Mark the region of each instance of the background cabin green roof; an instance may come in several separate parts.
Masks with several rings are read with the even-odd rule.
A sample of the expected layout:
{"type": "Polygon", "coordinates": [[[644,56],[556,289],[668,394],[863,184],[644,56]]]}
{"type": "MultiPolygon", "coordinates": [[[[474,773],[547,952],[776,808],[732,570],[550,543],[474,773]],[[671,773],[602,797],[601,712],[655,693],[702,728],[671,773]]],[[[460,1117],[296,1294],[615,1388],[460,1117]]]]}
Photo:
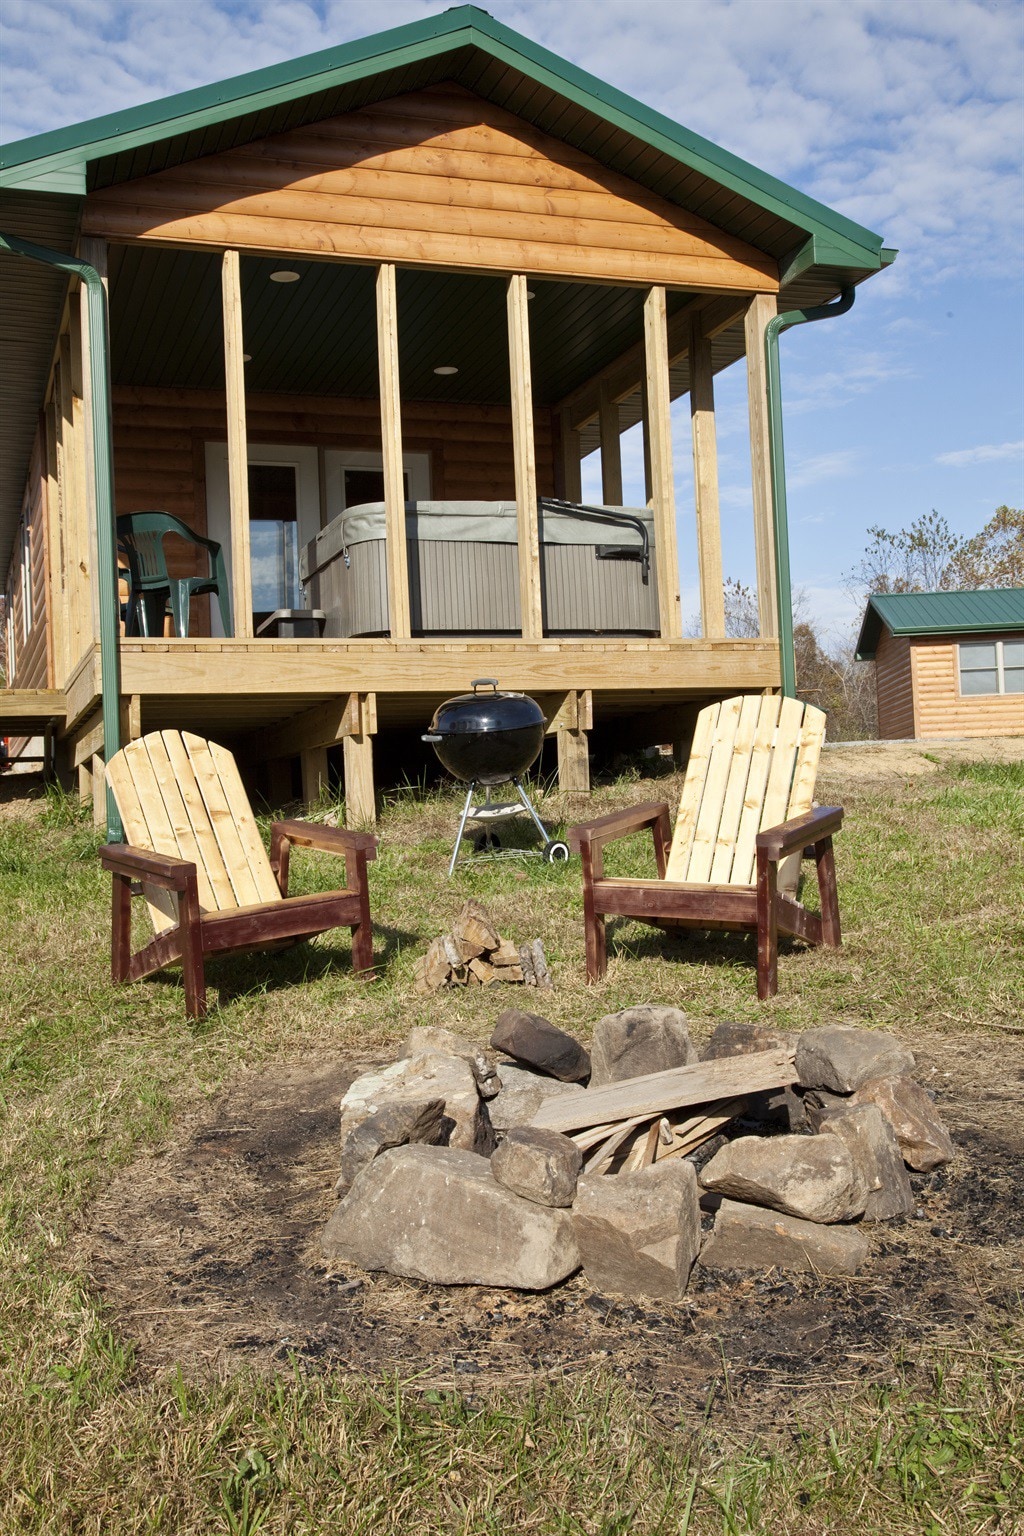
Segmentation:
{"type": "Polygon", "coordinates": [[[857,644],[856,659],[869,660],[874,658],[883,625],[895,636],[946,635],[1024,630],[1024,588],[872,595],[868,602],[857,644]]]}
{"type": "MultiPolygon", "coordinates": [[[[779,263],[783,309],[826,303],[848,285],[858,283],[894,259],[879,236],[528,40],[474,6],[461,6],[434,17],[248,74],[0,147],[0,230],[65,251],[72,251],[83,199],[90,192],[442,82],[454,81],[767,254],[779,263]]],[[[35,263],[0,254],[0,345],[6,362],[0,380],[0,570],[6,567],[67,282],[35,263]]],[[[719,338],[713,362],[717,370],[742,354],[742,330],[731,340],[719,338]]]]}

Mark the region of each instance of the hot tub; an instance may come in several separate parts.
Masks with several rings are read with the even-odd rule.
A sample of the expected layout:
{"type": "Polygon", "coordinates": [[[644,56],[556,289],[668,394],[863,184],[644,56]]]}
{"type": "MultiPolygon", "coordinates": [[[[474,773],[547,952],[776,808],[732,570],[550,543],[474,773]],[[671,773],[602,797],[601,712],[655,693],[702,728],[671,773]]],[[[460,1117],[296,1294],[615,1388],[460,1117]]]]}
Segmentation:
{"type": "MultiPolygon", "coordinates": [[[[517,517],[515,502],[419,501],[406,503],[411,622],[414,636],[519,635],[520,629],[517,517]]],[[[649,508],[600,508],[543,500],[539,510],[545,633],[552,635],[655,635],[659,632],[653,542],[653,514],[649,508]]],[[[346,509],[300,552],[300,569],[304,604],[326,612],[325,637],[378,637],[389,633],[384,503],[370,503],[346,509]]]]}

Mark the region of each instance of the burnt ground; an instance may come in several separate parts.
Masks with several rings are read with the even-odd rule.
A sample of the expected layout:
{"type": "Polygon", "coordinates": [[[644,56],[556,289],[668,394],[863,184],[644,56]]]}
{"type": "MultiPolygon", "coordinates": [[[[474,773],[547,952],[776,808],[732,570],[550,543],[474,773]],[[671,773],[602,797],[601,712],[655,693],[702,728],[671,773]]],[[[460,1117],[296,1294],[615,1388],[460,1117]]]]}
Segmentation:
{"type": "Polygon", "coordinates": [[[339,1098],[366,1062],[323,1058],[244,1076],[177,1139],[119,1175],[92,1209],[77,1251],[121,1333],[135,1340],[141,1369],[157,1372],[179,1363],[186,1372],[285,1367],[291,1358],[375,1377],[396,1375],[435,1387],[457,1386],[470,1394],[605,1364],[671,1414],[711,1411],[710,1398],[757,1400],[786,1389],[797,1410],[807,1391],[888,1378],[895,1355],[912,1356],[924,1343],[1003,1334],[1021,1324],[1019,1281],[1024,1265],[1024,1134],[1020,1112],[1024,1059],[1017,1042],[980,1034],[934,1042],[941,1071],[918,1048],[918,1074],[933,1090],[958,1145],[957,1159],[935,1175],[914,1177],[920,1211],[912,1219],[873,1227],[873,1254],[861,1277],[840,1282],[778,1272],[728,1275],[695,1269],[688,1296],[678,1305],[623,1303],[594,1293],[581,1275],[545,1295],[433,1286],[350,1270],[330,1274],[318,1252],[317,1236],[333,1208],[339,1098]]]}

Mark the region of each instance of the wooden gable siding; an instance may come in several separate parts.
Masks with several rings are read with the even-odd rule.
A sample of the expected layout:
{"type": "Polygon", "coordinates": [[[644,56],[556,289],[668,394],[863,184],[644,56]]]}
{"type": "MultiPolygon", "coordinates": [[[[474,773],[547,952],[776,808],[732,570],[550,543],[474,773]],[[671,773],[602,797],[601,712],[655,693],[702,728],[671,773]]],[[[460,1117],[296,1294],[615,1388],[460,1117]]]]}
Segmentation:
{"type": "Polygon", "coordinates": [[[879,736],[883,739],[904,739],[914,737],[917,733],[915,726],[910,643],[906,636],[893,636],[889,630],[883,627],[876,651],[875,670],[879,736]]]}
{"type": "MultiPolygon", "coordinates": [[[[131,387],[114,388],[114,472],[117,515],[140,510],[165,510],[203,534],[206,530],[204,443],[226,440],[225,396],[217,392],[131,387]]],[[[403,441],[406,452],[425,452],[431,455],[432,492],[436,499],[511,500],[515,495],[511,418],[509,407],[407,402],[403,407],[403,441]]],[[[247,397],[248,442],[302,444],[334,448],[381,451],[380,410],[377,400],[254,394],[247,397]]],[[[550,412],[534,414],[538,488],[540,495],[555,494],[555,449],[550,412]]],[[[167,544],[172,575],[191,575],[195,569],[187,548],[174,539],[167,544]]],[[[205,633],[205,615],[197,612],[196,634],[205,633]]]]}
{"type": "Polygon", "coordinates": [[[40,426],[35,437],[29,471],[6,590],[11,607],[11,624],[12,652],[7,659],[7,686],[22,688],[44,688],[50,685],[51,668],[48,651],[47,582],[48,578],[45,465],[43,434],[40,426]],[[27,636],[24,628],[26,596],[22,565],[23,531],[27,526],[30,554],[31,591],[28,595],[30,604],[30,622],[27,636]]]}
{"type": "Polygon", "coordinates": [[[372,104],[360,110],[94,193],[86,201],[82,232],[95,236],[381,261],[753,292],[777,292],[778,267],[771,258],[459,86],[445,85],[372,104]]]}
{"type": "Polygon", "coordinates": [[[958,640],[1023,640],[1024,631],[993,635],[914,639],[910,645],[917,735],[921,737],[941,736],[1024,735],[1024,697],[1020,694],[960,695],[959,686],[958,640]]]}

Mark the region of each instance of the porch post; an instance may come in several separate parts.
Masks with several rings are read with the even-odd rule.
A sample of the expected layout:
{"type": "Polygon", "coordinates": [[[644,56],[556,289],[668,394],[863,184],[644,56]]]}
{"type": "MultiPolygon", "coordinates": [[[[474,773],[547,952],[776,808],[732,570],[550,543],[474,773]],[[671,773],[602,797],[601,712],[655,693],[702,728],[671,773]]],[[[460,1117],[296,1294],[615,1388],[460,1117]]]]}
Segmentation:
{"type": "Polygon", "coordinates": [[[243,351],[243,334],[239,251],[225,250],[222,263],[222,289],[231,548],[231,576],[234,637],[249,639],[253,634],[246,411],[243,351]]]}
{"type": "Polygon", "coordinates": [[[725,621],[719,503],[718,471],[711,342],[704,334],[699,311],[691,317],[689,351],[691,416],[695,489],[696,522],[703,638],[721,638],[725,636],[725,621]]]}
{"type": "Polygon", "coordinates": [[[401,406],[398,353],[396,269],[394,263],[382,263],[378,269],[376,288],[381,425],[386,533],[386,554],[390,636],[393,641],[411,638],[411,622],[403,465],[401,406]]]}
{"type": "Polygon", "coordinates": [[[655,546],[661,637],[671,639],[682,638],[682,629],[671,434],[669,361],[665,288],[657,285],[648,291],[644,306],[646,439],[649,444],[651,500],[654,508],[655,546]]]}
{"type": "Polygon", "coordinates": [[[515,274],[508,279],[507,297],[512,425],[518,531],[519,580],[522,639],[538,642],[543,636],[541,575],[528,312],[527,281],[523,274],[515,274]]]}
{"type": "Polygon", "coordinates": [[[621,440],[619,426],[618,408],[607,383],[602,383],[599,392],[599,421],[602,481],[602,498],[605,505],[619,506],[623,504],[622,470],[621,465],[621,440]]]}
{"type": "Polygon", "coordinates": [[[764,339],[765,327],[777,312],[777,300],[774,294],[757,294],[749,303],[744,320],[748,393],[756,577],[760,636],[773,639],[779,632],[773,524],[766,364],[764,339]]]}
{"type": "Polygon", "coordinates": [[[563,407],[559,413],[560,425],[560,441],[562,472],[562,482],[561,493],[567,500],[579,503],[582,498],[580,437],[579,432],[572,424],[572,413],[568,407],[563,407]]]}

